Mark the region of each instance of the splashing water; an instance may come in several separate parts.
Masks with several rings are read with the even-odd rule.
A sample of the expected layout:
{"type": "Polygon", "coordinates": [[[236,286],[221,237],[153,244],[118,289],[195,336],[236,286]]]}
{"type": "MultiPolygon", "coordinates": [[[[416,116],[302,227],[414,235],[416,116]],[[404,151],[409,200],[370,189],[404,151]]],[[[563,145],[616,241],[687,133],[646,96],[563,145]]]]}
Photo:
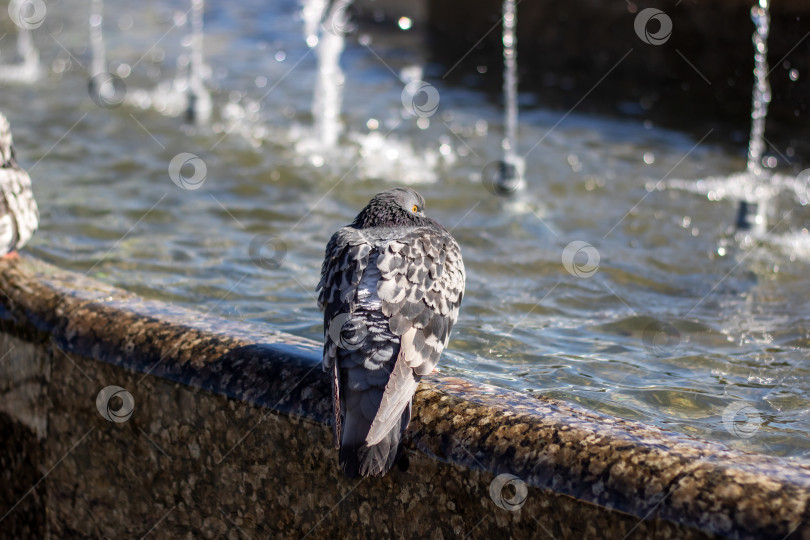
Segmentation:
{"type": "Polygon", "coordinates": [[[177,12],[174,18],[174,25],[178,28],[187,24],[190,26],[190,34],[183,44],[189,48],[189,53],[179,55],[177,59],[177,71],[173,79],[161,81],[153,90],[133,89],[126,94],[125,102],[131,106],[146,109],[151,108],[165,116],[173,117],[184,116],[190,121],[199,125],[207,123],[211,118],[213,107],[211,95],[204,81],[210,76],[210,68],[204,63],[203,30],[203,22],[204,4],[203,0],[193,0],[189,18],[181,12],[177,12]]]}

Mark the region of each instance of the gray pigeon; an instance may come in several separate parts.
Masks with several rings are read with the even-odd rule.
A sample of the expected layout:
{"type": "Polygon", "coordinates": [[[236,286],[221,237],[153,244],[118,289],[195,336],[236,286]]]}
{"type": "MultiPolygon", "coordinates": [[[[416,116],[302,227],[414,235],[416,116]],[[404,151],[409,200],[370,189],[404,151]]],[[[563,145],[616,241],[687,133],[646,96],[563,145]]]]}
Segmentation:
{"type": "Polygon", "coordinates": [[[396,188],[376,194],[350,225],[339,229],[328,242],[319,285],[319,306],[324,312],[324,338],[323,369],[331,374],[333,394],[333,422],[334,442],[342,469],[348,477],[384,475],[396,461],[401,437],[411,418],[411,401],[420,379],[435,368],[457,318],[465,287],[465,272],[459,246],[447,230],[424,213],[425,199],[411,188],[396,188]]]}
{"type": "Polygon", "coordinates": [[[22,247],[31,237],[38,226],[39,219],[38,208],[32,192],[31,181],[28,173],[19,167],[15,159],[9,122],[1,112],[0,115],[0,255],[5,256],[22,247]]]}

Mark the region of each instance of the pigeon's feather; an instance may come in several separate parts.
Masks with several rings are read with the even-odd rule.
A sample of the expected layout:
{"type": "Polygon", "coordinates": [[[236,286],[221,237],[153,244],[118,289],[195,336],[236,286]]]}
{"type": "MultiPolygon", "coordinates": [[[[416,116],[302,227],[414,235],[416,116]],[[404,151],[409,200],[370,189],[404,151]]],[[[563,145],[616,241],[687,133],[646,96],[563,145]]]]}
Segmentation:
{"type": "Polygon", "coordinates": [[[0,113],[0,254],[5,254],[21,247],[28,242],[37,228],[39,221],[38,208],[32,192],[31,181],[28,173],[18,166],[15,159],[10,130],[8,122],[4,116],[0,113]]]}
{"type": "Polygon", "coordinates": [[[399,238],[394,252],[389,243],[381,249],[377,261],[378,268],[389,268],[387,272],[382,271],[378,289],[384,316],[389,317],[391,330],[401,337],[399,357],[385,390],[379,411],[366,440],[369,445],[376,444],[395,424],[397,418],[410,400],[421,377],[433,371],[449,339],[450,331],[457,318],[465,284],[465,272],[458,245],[447,231],[420,226],[399,238]],[[442,277],[436,281],[429,278],[431,271],[435,274],[437,265],[443,268],[442,277]],[[396,265],[388,261],[403,258],[408,264],[396,265]],[[445,253],[444,263],[439,263],[439,253],[445,253]]]}
{"type": "Polygon", "coordinates": [[[400,353],[393,371],[387,383],[374,419],[365,438],[366,444],[370,446],[378,444],[398,423],[403,410],[410,405],[412,397],[416,390],[418,382],[413,370],[408,365],[407,356],[414,353],[412,347],[407,346],[412,343],[413,335],[417,332],[414,327],[401,338],[400,353]]]}
{"type": "Polygon", "coordinates": [[[413,190],[391,190],[377,195],[350,225],[337,231],[328,243],[319,284],[319,306],[324,312],[324,341],[323,368],[332,373],[334,441],[340,448],[340,463],[347,476],[385,475],[395,461],[402,434],[410,421],[412,397],[422,376],[432,371],[448,341],[463,296],[465,273],[458,244],[443,227],[420,212],[407,213],[411,207],[423,208],[424,200],[413,190]]]}
{"type": "MultiPolygon", "coordinates": [[[[4,254],[12,250],[14,245],[16,245],[16,229],[17,229],[15,221],[9,210],[5,197],[0,197],[0,253],[4,254]]],[[[2,175],[2,171],[0,171],[0,175],[2,175]]]]}

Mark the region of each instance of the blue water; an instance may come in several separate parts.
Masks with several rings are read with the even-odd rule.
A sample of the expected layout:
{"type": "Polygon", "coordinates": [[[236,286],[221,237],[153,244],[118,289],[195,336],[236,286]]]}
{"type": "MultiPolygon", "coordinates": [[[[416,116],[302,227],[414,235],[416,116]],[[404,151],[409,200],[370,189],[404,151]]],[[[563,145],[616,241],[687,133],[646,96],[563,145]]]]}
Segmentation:
{"type": "MultiPolygon", "coordinates": [[[[42,214],[42,226],[27,250],[38,257],[152,298],[235,319],[262,321],[291,333],[319,339],[323,329],[314,294],[325,244],[333,231],[349,221],[376,191],[409,182],[428,199],[427,212],[452,230],[462,247],[468,273],[467,296],[441,369],[500,386],[580,403],[591,409],[730,444],[738,448],[800,458],[809,455],[810,335],[807,209],[785,192],[774,201],[775,235],[760,243],[736,239],[730,230],[737,203],[669,186],[673,179],[724,178],[745,168],[744,148],[734,152],[636,120],[618,120],[543,109],[534,97],[522,94],[518,152],[526,158],[526,191],[511,201],[490,193],[481,181],[482,171],[502,155],[503,111],[486,95],[442,82],[447,66],[428,63],[425,42],[417,26],[407,32],[362,28],[348,37],[341,63],[345,76],[341,139],[335,151],[321,150],[310,131],[312,90],[316,76],[315,56],[306,43],[296,2],[206,2],[206,52],[214,110],[211,126],[192,127],[179,118],[130,104],[107,110],[94,104],[86,91],[90,62],[85,11],[63,0],[49,3],[45,24],[33,32],[46,74],[34,85],[2,87],[0,107],[12,120],[19,161],[30,170],[42,214]],[[418,65],[441,97],[435,114],[420,122],[403,110],[401,69],[418,65]],[[170,179],[169,162],[183,151],[200,157],[207,172],[199,190],[183,190],[170,179]],[[746,403],[753,408],[751,436],[740,436],[722,414],[746,403]],[[565,248],[575,241],[590,244],[568,261],[569,273],[562,261],[565,248]]],[[[130,99],[174,79],[187,30],[173,27],[184,2],[108,5],[104,28],[110,69],[122,75],[130,99]]],[[[12,43],[8,36],[0,42],[2,55],[12,43]]],[[[5,20],[1,29],[13,36],[14,28],[5,20]]],[[[487,71],[500,78],[500,65],[487,71]]]]}

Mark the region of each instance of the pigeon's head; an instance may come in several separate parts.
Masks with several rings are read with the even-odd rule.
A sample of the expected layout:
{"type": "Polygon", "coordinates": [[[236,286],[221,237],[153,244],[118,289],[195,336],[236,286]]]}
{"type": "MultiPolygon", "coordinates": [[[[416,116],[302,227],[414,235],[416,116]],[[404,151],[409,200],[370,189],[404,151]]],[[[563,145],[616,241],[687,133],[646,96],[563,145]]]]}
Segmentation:
{"type": "Polygon", "coordinates": [[[409,188],[396,188],[376,194],[357,216],[352,224],[353,227],[361,229],[379,227],[398,227],[421,226],[436,223],[431,219],[426,217],[424,213],[425,207],[425,200],[418,192],[409,188]]]}
{"type": "Polygon", "coordinates": [[[12,139],[9,122],[5,116],[0,112],[0,168],[4,168],[13,165],[13,158],[12,139]]]}

